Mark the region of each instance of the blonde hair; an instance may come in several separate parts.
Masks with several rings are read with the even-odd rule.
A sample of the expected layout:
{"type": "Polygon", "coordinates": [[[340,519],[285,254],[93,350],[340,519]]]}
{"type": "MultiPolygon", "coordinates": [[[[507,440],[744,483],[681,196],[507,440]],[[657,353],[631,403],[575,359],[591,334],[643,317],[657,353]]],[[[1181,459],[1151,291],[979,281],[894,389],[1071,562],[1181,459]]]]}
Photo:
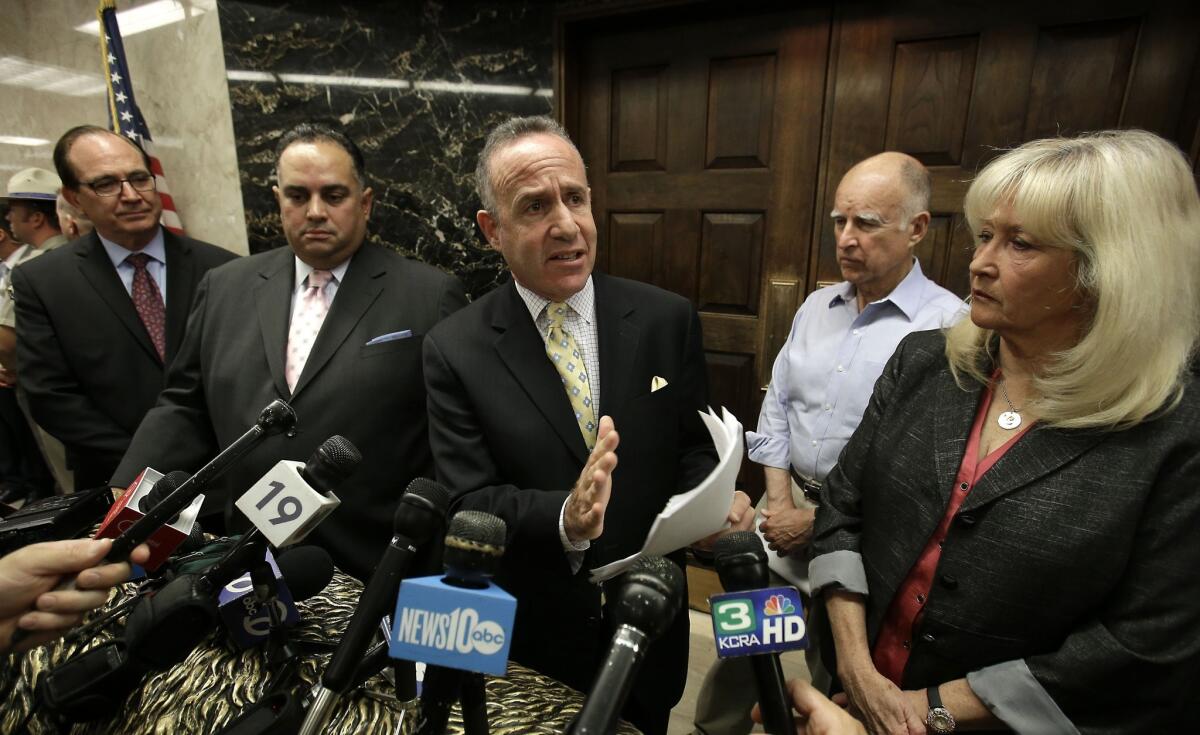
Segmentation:
{"type": "MultiPolygon", "coordinates": [[[[1040,421],[1062,428],[1127,428],[1177,404],[1182,397],[1185,374],[1200,337],[1200,195],[1187,161],[1174,145],[1154,134],[1138,130],[1113,130],[1079,136],[1031,141],[996,158],[978,174],[965,197],[964,212],[973,231],[1002,203],[1010,203],[1023,228],[1041,244],[1075,252],[1077,287],[1089,300],[1091,320],[1077,345],[1051,356],[1034,379],[1040,421]]],[[[946,354],[956,381],[962,386],[966,375],[985,383],[997,336],[965,319],[947,332],[946,354]]]]}

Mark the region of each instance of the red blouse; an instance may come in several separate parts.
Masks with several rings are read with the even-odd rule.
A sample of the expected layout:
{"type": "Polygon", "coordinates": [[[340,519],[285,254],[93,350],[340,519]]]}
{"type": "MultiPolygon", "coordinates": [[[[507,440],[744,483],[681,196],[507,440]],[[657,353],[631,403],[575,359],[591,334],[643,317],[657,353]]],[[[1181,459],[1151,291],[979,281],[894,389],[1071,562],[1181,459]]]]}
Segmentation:
{"type": "Polygon", "coordinates": [[[992,380],[984,390],[970,434],[945,514],[902,584],[898,588],[886,614],[873,650],[873,662],[879,672],[899,686],[911,651],[913,629],[923,611],[941,555],[942,545],[952,521],[969,493],[991,466],[1032,426],[1033,422],[1024,425],[1004,444],[979,461],[978,457],[981,432],[993,397],[992,380]]]}

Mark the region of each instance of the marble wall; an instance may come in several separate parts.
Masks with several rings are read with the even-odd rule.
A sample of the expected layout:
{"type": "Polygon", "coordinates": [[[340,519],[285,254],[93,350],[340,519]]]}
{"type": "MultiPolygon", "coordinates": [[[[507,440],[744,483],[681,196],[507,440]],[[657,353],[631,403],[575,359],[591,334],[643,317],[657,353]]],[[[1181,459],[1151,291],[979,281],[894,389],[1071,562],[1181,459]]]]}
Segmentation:
{"type": "Polygon", "coordinates": [[[503,261],[479,237],[473,216],[479,207],[471,175],[487,130],[510,114],[552,114],[553,4],[534,2],[405,0],[397,3],[296,1],[285,5],[219,0],[218,4],[250,249],[257,252],[283,245],[277,207],[271,192],[275,143],[285,130],[303,121],[318,121],[341,128],[362,147],[376,199],[368,239],[457,274],[474,297],[497,284],[503,261]]]}
{"type": "MultiPolygon", "coordinates": [[[[137,101],[148,122],[176,204],[188,234],[241,253],[248,251],[220,28],[214,0],[175,0],[167,9],[178,17],[172,22],[133,34],[123,20],[123,37],[137,101]]],[[[51,157],[53,143],[70,126],[85,123],[108,125],[98,35],[76,28],[95,19],[95,0],[4,0],[0,36],[0,186],[17,170],[33,166],[54,170],[51,157]]],[[[152,0],[120,0],[120,11],[138,11],[152,0]]]]}

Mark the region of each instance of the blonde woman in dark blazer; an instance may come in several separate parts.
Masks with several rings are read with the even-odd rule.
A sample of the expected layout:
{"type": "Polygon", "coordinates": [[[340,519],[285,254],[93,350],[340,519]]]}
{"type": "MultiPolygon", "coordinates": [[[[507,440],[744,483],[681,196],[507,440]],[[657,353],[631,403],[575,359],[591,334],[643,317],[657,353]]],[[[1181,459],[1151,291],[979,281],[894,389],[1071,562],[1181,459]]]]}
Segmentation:
{"type": "Polygon", "coordinates": [[[877,733],[943,733],[961,729],[1051,733],[1179,732],[1194,726],[1200,629],[1200,389],[1188,369],[1200,332],[1200,203],[1192,171],[1174,145],[1143,131],[1111,131],[1075,138],[1032,141],[999,157],[982,170],[968,192],[964,210],[977,239],[971,267],[971,318],[946,332],[918,332],[902,342],[877,384],[862,423],[826,481],[816,523],[811,578],[827,605],[836,651],[836,670],[853,710],[877,733]]]}

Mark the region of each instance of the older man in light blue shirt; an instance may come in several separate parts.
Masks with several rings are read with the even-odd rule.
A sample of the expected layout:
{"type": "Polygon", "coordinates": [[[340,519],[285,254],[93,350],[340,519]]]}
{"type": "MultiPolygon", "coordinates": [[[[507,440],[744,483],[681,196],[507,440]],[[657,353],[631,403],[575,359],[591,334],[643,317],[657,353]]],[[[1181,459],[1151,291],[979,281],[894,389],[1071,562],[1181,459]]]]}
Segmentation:
{"type": "MultiPolygon", "coordinates": [[[[966,312],[963,300],[926,278],[912,252],[928,231],[931,182],[927,170],[911,156],[888,151],[860,162],[842,178],[832,211],[838,260],[844,281],[811,293],[796,314],[789,337],[777,357],[756,430],[746,432],[749,458],[764,467],[766,491],[759,505],[760,529],[776,570],[785,576],[778,582],[795,584],[807,593],[806,551],[816,510],[802,491],[818,487],[860,422],[875,382],[901,339],[911,332],[948,327],[966,312]]],[[[723,659],[710,670],[697,701],[696,732],[708,735],[730,735],[750,732],[749,708],[757,697],[749,667],[738,659],[723,659]]],[[[811,639],[807,663],[818,687],[828,684],[828,675],[821,666],[811,639]]]]}

